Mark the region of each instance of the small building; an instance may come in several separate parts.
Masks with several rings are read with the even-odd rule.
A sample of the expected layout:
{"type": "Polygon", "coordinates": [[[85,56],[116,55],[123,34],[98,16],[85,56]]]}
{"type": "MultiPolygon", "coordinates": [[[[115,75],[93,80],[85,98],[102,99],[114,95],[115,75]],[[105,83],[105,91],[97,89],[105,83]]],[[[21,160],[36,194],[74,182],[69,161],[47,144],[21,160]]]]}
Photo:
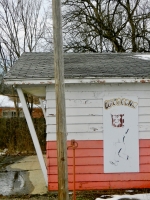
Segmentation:
{"type": "MultiPolygon", "coordinates": [[[[4,95],[0,95],[0,118],[8,118],[17,117],[17,114],[16,109],[14,105],[14,101],[8,96],[4,95]]],[[[35,118],[42,118],[44,117],[43,114],[41,107],[40,107],[37,105],[33,104],[32,117],[35,118]]],[[[21,103],[18,104],[19,108],[19,117],[24,117],[24,113],[23,112],[21,103]]]]}
{"type": "MultiPolygon", "coordinates": [[[[77,143],[75,163],[76,179],[76,190],[113,189],[150,188],[150,54],[119,53],[109,54],[93,54],[69,53],[64,55],[65,77],[65,91],[67,123],[67,146],[69,147],[73,139],[77,143]]],[[[47,128],[47,163],[45,169],[42,161],[40,166],[46,171],[45,180],[48,178],[48,190],[53,191],[58,190],[57,181],[57,158],[56,135],[55,89],[53,55],[49,53],[24,53],[15,64],[5,77],[5,83],[14,85],[17,89],[22,102],[27,120],[29,118],[24,99],[22,93],[29,93],[46,99],[46,111],[45,115],[47,128]]],[[[69,190],[73,190],[73,159],[72,150],[68,147],[68,168],[69,190]]],[[[31,132],[34,132],[30,121],[27,122],[31,128],[31,132]]],[[[40,154],[39,161],[41,158],[41,153],[37,148],[37,154],[40,154]]],[[[34,136],[31,137],[36,140],[34,136]]]]}
{"type": "MultiPolygon", "coordinates": [[[[0,118],[4,118],[2,117],[7,118],[16,117],[16,110],[14,104],[14,103],[8,96],[4,95],[0,95],[0,118]]],[[[21,113],[20,111],[20,117],[24,116],[22,111],[21,113]]]]}

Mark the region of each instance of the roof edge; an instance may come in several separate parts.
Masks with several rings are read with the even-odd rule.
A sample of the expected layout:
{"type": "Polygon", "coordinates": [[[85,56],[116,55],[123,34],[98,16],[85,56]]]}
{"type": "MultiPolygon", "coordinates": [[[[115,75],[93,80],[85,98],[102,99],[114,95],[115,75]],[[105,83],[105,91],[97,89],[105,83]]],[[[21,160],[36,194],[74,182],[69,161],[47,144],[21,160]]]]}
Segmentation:
{"type": "MultiPolygon", "coordinates": [[[[150,83],[150,79],[148,78],[142,79],[144,78],[87,78],[81,79],[82,78],[78,79],[65,79],[65,84],[69,84],[74,83],[74,84],[85,83],[83,84],[87,83],[92,84],[97,83],[101,84],[102,83],[150,83]]],[[[55,84],[55,80],[54,79],[52,80],[45,79],[45,80],[14,80],[4,80],[5,84],[10,85],[46,85],[55,84]]]]}

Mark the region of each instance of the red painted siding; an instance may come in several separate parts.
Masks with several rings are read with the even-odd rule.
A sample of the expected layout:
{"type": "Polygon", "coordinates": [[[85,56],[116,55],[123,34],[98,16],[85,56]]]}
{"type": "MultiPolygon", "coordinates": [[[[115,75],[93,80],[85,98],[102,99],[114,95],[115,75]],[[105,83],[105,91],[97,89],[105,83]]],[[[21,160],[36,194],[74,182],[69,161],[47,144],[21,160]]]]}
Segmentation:
{"type": "MultiPolygon", "coordinates": [[[[103,159],[103,141],[97,141],[78,141],[78,147],[76,150],[76,190],[83,190],[106,189],[116,189],[139,188],[150,188],[150,140],[139,140],[140,152],[140,173],[110,173],[104,174],[103,159]]],[[[47,141],[47,154],[48,188],[50,190],[58,190],[57,183],[58,178],[57,175],[57,158],[56,141],[47,141]]],[[[68,149],[67,154],[68,152],[68,170],[69,190],[73,190],[73,168],[72,163],[73,165],[73,160],[72,156],[73,154],[72,149],[68,149]]],[[[68,141],[66,146],[70,146],[70,141],[68,141]]]]}

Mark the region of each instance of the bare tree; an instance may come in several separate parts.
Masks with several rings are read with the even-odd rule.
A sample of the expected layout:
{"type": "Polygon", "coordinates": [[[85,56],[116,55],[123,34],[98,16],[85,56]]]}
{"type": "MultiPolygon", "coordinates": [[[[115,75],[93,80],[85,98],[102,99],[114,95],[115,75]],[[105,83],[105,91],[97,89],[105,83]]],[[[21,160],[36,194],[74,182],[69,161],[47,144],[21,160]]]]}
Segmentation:
{"type": "Polygon", "coordinates": [[[14,61],[24,52],[41,51],[45,50],[43,44],[43,42],[46,46],[45,38],[45,35],[47,31],[47,29],[50,29],[47,25],[48,16],[46,11],[42,8],[42,4],[43,0],[35,0],[37,1],[29,0],[0,0],[0,45],[0,52],[3,63],[5,62],[4,67],[4,71],[7,72],[8,68],[12,66],[14,61]]]}
{"type": "MultiPolygon", "coordinates": [[[[20,57],[23,52],[30,52],[43,51],[50,49],[51,41],[47,45],[46,37],[49,32],[50,34],[50,27],[48,27],[49,22],[48,13],[48,8],[44,8],[43,0],[0,0],[0,50],[1,64],[1,68],[4,74],[11,68],[16,60],[20,57]]],[[[14,100],[14,104],[16,108],[16,112],[18,113],[17,102],[18,101],[14,100]]],[[[13,87],[12,89],[12,96],[16,95],[13,87]]],[[[33,102],[31,102],[31,111],[32,109],[33,102]]]]}
{"type": "Polygon", "coordinates": [[[148,4],[144,4],[142,0],[132,0],[134,1],[126,0],[82,0],[64,0],[64,5],[66,9],[64,9],[64,28],[65,40],[66,44],[65,47],[66,51],[79,51],[86,52],[84,51],[99,52],[105,51],[120,52],[131,51],[135,52],[139,50],[139,43],[141,37],[148,42],[148,37],[145,37],[142,27],[143,19],[146,27],[150,19],[148,10],[144,9],[148,4]],[[139,26],[142,28],[139,30],[139,26]]]}

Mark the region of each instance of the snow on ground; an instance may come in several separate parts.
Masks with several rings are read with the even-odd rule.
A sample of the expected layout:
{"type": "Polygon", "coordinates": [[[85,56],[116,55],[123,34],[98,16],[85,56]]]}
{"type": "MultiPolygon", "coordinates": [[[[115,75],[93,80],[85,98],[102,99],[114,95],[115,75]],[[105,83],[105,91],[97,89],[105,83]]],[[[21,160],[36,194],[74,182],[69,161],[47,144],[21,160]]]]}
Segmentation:
{"type": "Polygon", "coordinates": [[[140,59],[146,60],[150,60],[150,53],[149,55],[147,54],[142,54],[144,55],[138,54],[140,55],[134,55],[140,59]]]}
{"type": "Polygon", "coordinates": [[[129,200],[127,199],[131,200],[129,199],[134,200],[150,200],[150,193],[144,193],[146,194],[141,194],[127,195],[111,195],[111,198],[110,195],[105,195],[101,196],[101,198],[97,198],[94,200],[105,200],[103,199],[110,200],[129,200]],[[108,198],[106,197],[108,196],[108,198]]]}

